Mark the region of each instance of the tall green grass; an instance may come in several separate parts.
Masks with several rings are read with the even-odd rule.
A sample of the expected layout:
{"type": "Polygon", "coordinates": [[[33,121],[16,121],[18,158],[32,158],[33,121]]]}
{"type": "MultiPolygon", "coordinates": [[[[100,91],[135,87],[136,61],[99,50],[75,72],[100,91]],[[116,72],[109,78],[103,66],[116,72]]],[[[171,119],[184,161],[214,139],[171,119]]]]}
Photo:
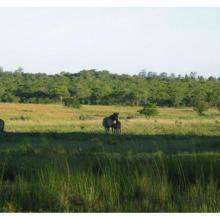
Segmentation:
{"type": "Polygon", "coordinates": [[[104,151],[100,152],[79,150],[70,152],[63,149],[63,154],[56,153],[49,151],[38,149],[31,151],[26,151],[20,150],[7,153],[7,162],[1,164],[0,205],[0,211],[5,212],[216,212],[220,211],[219,182],[220,178],[220,154],[216,153],[191,153],[165,154],[160,151],[153,153],[141,153],[133,154],[128,151],[124,151],[120,153],[112,154],[104,151]]]}
{"type": "Polygon", "coordinates": [[[82,106],[81,110],[66,108],[60,105],[8,104],[1,104],[1,116],[6,122],[6,135],[0,138],[0,212],[7,212],[220,212],[220,155],[219,151],[220,143],[220,114],[216,109],[212,109],[200,118],[191,108],[160,108],[160,115],[154,118],[146,119],[136,112],[140,107],[100,106],[82,106]],[[120,113],[120,120],[122,124],[122,135],[105,135],[102,125],[102,119],[116,111],[120,113]]]}

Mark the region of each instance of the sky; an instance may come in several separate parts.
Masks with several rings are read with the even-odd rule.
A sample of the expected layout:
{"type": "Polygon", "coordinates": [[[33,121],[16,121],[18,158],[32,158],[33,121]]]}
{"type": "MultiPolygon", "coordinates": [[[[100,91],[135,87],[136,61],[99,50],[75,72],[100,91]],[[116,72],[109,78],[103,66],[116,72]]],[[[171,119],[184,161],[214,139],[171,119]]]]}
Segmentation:
{"type": "Polygon", "coordinates": [[[72,72],[74,73],[84,69],[108,70],[111,72],[121,74],[138,74],[142,69],[159,73],[163,72],[187,75],[191,72],[195,72],[206,77],[211,76],[220,77],[220,8],[142,8],[135,7],[127,8],[96,8],[92,7],[82,8],[50,8],[0,8],[0,66],[7,70],[14,70],[20,66],[27,72],[42,72],[50,74],[58,73],[62,71],[72,72]]]}

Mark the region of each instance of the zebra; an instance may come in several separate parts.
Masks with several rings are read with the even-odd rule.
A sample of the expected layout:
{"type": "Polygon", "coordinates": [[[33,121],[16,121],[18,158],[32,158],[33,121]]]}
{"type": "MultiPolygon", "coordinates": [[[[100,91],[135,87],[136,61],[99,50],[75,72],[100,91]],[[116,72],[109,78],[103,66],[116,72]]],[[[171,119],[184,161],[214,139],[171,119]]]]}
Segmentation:
{"type": "Polygon", "coordinates": [[[113,122],[109,117],[105,117],[103,120],[102,124],[105,129],[106,133],[109,133],[111,126],[112,128],[113,122]]]}
{"type": "Polygon", "coordinates": [[[0,134],[1,136],[4,132],[4,128],[5,124],[4,120],[0,119],[0,134]]]}
{"type": "MultiPolygon", "coordinates": [[[[121,122],[117,120],[119,119],[117,118],[114,120],[111,119],[111,117],[105,117],[103,120],[102,124],[105,129],[106,133],[109,133],[110,131],[110,127],[112,132],[113,133],[121,133],[121,122]]],[[[115,114],[114,112],[113,116],[115,114]]]]}
{"type": "Polygon", "coordinates": [[[113,123],[112,127],[111,125],[112,131],[112,133],[119,134],[121,133],[121,123],[119,120],[117,123],[113,123]]]}

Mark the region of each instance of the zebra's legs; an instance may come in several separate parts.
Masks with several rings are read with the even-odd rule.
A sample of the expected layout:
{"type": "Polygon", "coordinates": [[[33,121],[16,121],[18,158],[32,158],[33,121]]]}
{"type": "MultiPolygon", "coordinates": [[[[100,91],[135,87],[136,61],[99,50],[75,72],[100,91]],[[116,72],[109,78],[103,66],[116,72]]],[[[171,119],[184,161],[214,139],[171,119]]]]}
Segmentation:
{"type": "Polygon", "coordinates": [[[109,129],[110,131],[109,127],[105,127],[106,134],[107,133],[109,133],[109,129]]]}

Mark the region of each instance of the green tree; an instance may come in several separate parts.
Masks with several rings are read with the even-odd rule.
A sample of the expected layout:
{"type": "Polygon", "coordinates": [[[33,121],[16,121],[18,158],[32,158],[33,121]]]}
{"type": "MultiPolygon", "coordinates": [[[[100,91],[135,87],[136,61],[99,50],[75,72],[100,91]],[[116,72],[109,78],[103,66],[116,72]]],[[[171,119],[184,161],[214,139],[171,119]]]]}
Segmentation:
{"type": "Polygon", "coordinates": [[[159,114],[156,104],[152,103],[148,102],[150,103],[145,104],[142,109],[138,111],[140,114],[143,114],[147,117],[155,116],[159,114]]]}
{"type": "Polygon", "coordinates": [[[202,100],[199,100],[195,102],[194,109],[199,115],[204,115],[204,112],[208,110],[209,108],[209,104],[206,102],[202,100]]]}
{"type": "Polygon", "coordinates": [[[62,100],[70,96],[69,92],[67,87],[63,85],[58,85],[54,87],[50,92],[51,92],[51,96],[55,99],[60,100],[58,101],[62,102],[62,100]]]}
{"type": "Polygon", "coordinates": [[[23,71],[24,71],[22,67],[19,67],[13,72],[18,73],[23,73],[23,71]]]}
{"type": "Polygon", "coordinates": [[[63,99],[64,106],[69,107],[76,108],[80,108],[81,106],[79,100],[78,100],[75,98],[70,97],[68,98],[63,99]]]}
{"type": "Polygon", "coordinates": [[[16,96],[10,93],[7,93],[3,94],[1,98],[2,102],[14,103],[12,102],[16,103],[19,102],[19,97],[16,96]]]}
{"type": "Polygon", "coordinates": [[[64,99],[70,97],[78,101],[82,104],[95,104],[108,105],[112,104],[129,105],[138,105],[145,104],[147,100],[160,106],[178,107],[179,106],[189,106],[193,107],[198,100],[204,100],[208,102],[210,106],[217,106],[217,102],[220,96],[220,78],[216,79],[212,77],[208,79],[202,78],[200,76],[196,77],[195,73],[190,74],[190,76],[180,77],[170,76],[165,73],[158,74],[151,72],[142,71],[139,75],[132,75],[124,74],[120,75],[111,73],[107,71],[85,70],[75,73],[61,72],[60,74],[48,75],[45,73],[24,73],[21,67],[15,71],[2,71],[0,67],[0,101],[39,103],[60,103],[64,99]]]}
{"type": "Polygon", "coordinates": [[[74,98],[79,100],[79,102],[85,104],[83,103],[88,104],[89,100],[89,99],[92,93],[91,94],[91,90],[87,85],[83,85],[86,83],[76,82],[78,83],[74,82],[69,88],[69,90],[70,96],[74,98]]]}

